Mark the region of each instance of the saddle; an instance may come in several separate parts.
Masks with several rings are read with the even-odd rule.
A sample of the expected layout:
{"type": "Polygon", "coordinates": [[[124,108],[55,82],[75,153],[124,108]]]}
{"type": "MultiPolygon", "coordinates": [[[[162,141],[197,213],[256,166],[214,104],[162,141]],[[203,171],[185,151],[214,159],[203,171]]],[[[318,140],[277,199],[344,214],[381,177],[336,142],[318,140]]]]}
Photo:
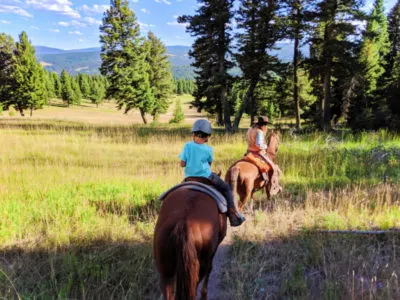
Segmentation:
{"type": "Polygon", "coordinates": [[[249,162],[252,163],[257,166],[261,173],[268,173],[268,172],[272,167],[263,159],[259,156],[252,153],[253,152],[249,152],[244,156],[244,160],[249,162]]]}
{"type": "MultiPolygon", "coordinates": [[[[163,201],[168,194],[178,189],[183,187],[188,189],[193,190],[199,191],[209,196],[213,199],[214,199],[218,207],[220,213],[227,213],[227,203],[225,198],[221,193],[211,186],[211,182],[209,182],[209,185],[199,181],[204,181],[203,180],[203,178],[200,180],[196,177],[196,181],[187,181],[190,178],[186,178],[186,179],[185,182],[176,185],[165,192],[158,198],[158,200],[163,201]]],[[[205,178],[204,178],[204,179],[209,180],[205,178]]]]}

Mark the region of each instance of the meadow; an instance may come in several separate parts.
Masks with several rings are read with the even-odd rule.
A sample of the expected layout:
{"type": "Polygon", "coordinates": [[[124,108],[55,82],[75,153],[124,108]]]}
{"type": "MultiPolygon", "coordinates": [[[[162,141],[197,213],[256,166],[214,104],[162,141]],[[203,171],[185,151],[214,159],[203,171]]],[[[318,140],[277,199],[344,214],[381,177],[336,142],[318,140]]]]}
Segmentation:
{"type": "MultiPolygon", "coordinates": [[[[184,143],[190,139],[190,124],[179,125],[155,124],[147,126],[124,123],[107,123],[40,118],[34,119],[0,117],[0,294],[2,298],[41,299],[67,298],[88,299],[159,299],[158,280],[152,258],[152,235],[160,203],[156,200],[159,194],[183,179],[183,171],[179,166],[177,157],[184,143]]],[[[285,191],[267,203],[261,191],[245,208],[247,223],[234,231],[221,279],[221,299],[327,299],[395,299],[400,297],[400,235],[395,229],[400,227],[400,134],[385,131],[357,133],[342,131],[329,134],[312,132],[300,134],[284,131],[277,159],[283,174],[281,181],[285,191]],[[336,233],[332,230],[387,230],[385,234],[336,233]]],[[[214,170],[225,172],[231,164],[242,156],[245,150],[245,128],[229,136],[218,129],[209,141],[215,152],[214,170]]]]}

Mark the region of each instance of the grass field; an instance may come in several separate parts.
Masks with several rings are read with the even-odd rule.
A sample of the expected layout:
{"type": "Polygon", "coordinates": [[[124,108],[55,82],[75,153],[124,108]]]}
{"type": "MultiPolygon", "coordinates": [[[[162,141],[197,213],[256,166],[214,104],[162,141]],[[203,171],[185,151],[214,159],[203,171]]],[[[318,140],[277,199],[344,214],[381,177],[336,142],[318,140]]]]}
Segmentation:
{"type": "MultiPolygon", "coordinates": [[[[68,109],[51,107],[70,117],[49,120],[41,111],[32,119],[0,117],[0,249],[0,295],[4,298],[42,299],[67,298],[90,299],[156,299],[160,295],[152,258],[152,233],[160,204],[156,199],[159,194],[182,179],[183,173],[177,162],[177,157],[184,143],[190,139],[190,124],[179,126],[158,125],[142,126],[123,121],[101,121],[105,114],[115,114],[114,110],[106,111],[104,107],[92,118],[84,110],[94,111],[94,107],[68,109]]],[[[222,285],[228,299],[400,299],[399,279],[400,267],[400,234],[394,231],[383,235],[361,235],[326,233],[320,230],[388,230],[400,227],[400,135],[384,131],[354,134],[342,132],[332,134],[312,133],[301,135],[283,134],[277,160],[284,174],[281,180],[285,191],[267,204],[261,192],[247,205],[245,213],[248,221],[235,232],[234,241],[229,251],[229,259],[223,267],[222,285]]],[[[216,161],[212,168],[224,171],[245,152],[244,130],[228,136],[217,130],[209,144],[214,147],[216,161]]],[[[186,115],[200,116],[185,108],[186,115]]]]}

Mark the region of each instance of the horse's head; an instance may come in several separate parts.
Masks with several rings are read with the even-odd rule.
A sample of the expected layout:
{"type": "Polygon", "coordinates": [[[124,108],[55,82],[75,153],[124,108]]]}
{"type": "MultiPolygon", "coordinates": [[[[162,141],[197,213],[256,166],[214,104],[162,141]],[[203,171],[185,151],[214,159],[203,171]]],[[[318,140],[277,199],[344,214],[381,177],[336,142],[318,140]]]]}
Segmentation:
{"type": "Polygon", "coordinates": [[[267,139],[267,143],[268,145],[267,149],[267,153],[273,157],[274,158],[278,151],[278,149],[280,142],[280,132],[279,128],[276,132],[273,130],[271,130],[269,135],[267,139]]]}

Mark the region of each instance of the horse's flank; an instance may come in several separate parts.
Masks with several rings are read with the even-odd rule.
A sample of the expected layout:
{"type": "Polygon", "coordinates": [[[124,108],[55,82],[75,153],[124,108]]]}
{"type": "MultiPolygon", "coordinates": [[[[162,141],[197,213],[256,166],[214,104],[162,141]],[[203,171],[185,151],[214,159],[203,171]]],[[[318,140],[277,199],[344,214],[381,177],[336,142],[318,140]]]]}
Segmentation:
{"type": "Polygon", "coordinates": [[[198,191],[182,188],[172,192],[164,199],[156,226],[154,240],[154,254],[157,268],[160,274],[160,283],[165,299],[195,299],[197,286],[200,281],[205,277],[202,293],[206,295],[207,289],[208,277],[212,267],[212,260],[218,246],[226,234],[226,215],[219,214],[215,201],[210,197],[198,191]]]}

